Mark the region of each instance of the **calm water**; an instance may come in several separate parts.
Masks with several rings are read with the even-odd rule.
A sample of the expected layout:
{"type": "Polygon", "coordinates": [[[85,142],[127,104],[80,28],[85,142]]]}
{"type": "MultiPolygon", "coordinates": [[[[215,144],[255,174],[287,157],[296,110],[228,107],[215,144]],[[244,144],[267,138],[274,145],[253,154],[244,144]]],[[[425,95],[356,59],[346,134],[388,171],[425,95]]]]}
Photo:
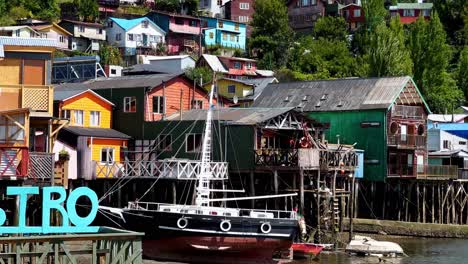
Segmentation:
{"type": "MultiPolygon", "coordinates": [[[[380,237],[377,239],[396,242],[401,245],[408,257],[388,259],[387,258],[385,263],[412,264],[432,263],[459,264],[468,263],[468,240],[456,239],[442,239],[408,238],[386,237],[380,237]]],[[[343,264],[358,264],[379,263],[379,259],[370,257],[351,257],[343,253],[330,253],[326,252],[321,254],[317,260],[311,261],[307,260],[294,262],[296,264],[303,264],[307,263],[318,264],[332,263],[343,264]]]]}

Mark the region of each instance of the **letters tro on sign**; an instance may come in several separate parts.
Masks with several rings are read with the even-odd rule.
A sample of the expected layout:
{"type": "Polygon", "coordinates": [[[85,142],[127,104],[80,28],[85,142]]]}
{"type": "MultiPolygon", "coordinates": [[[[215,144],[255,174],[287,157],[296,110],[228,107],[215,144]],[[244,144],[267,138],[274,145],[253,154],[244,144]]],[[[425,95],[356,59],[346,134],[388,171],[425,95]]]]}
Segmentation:
{"type": "Polygon", "coordinates": [[[0,234],[29,234],[72,233],[95,233],[99,231],[99,226],[89,226],[94,220],[97,214],[99,203],[96,193],[88,187],[81,187],[74,190],[69,194],[68,199],[65,188],[56,186],[42,188],[42,226],[26,226],[26,212],[28,195],[39,195],[39,187],[7,187],[7,195],[14,196],[18,196],[19,200],[18,213],[18,226],[3,226],[6,221],[6,212],[0,207],[0,234]],[[78,215],[76,210],[77,202],[80,197],[87,197],[90,202],[90,210],[87,216],[82,217],[78,215]],[[62,218],[62,226],[50,226],[52,208],[60,213],[62,218]]]}

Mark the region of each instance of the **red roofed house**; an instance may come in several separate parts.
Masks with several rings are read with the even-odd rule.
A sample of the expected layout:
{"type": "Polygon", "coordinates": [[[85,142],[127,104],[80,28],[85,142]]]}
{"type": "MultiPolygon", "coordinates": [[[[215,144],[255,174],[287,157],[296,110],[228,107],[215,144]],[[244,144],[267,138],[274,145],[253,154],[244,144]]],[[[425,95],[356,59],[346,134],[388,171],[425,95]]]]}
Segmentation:
{"type": "Polygon", "coordinates": [[[404,24],[409,24],[415,22],[419,16],[423,16],[426,20],[430,19],[431,11],[433,7],[433,3],[398,3],[397,5],[388,7],[392,17],[398,15],[400,16],[400,22],[404,24]]]}

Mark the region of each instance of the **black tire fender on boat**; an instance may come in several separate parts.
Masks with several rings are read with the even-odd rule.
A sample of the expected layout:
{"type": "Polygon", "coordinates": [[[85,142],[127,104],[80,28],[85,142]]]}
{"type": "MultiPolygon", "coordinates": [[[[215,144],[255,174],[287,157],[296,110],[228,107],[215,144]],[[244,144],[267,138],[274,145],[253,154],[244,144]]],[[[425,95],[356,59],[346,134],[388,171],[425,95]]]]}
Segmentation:
{"type": "Polygon", "coordinates": [[[188,219],[184,217],[182,217],[177,220],[177,224],[178,228],[183,229],[187,227],[188,223],[188,219]]]}
{"type": "Polygon", "coordinates": [[[267,234],[271,232],[272,228],[270,223],[268,222],[264,222],[260,227],[261,232],[265,234],[267,234]]]}
{"type": "Polygon", "coordinates": [[[221,221],[220,225],[220,229],[224,232],[226,232],[230,231],[232,226],[231,225],[230,221],[226,220],[222,220],[224,221],[221,221]]]}

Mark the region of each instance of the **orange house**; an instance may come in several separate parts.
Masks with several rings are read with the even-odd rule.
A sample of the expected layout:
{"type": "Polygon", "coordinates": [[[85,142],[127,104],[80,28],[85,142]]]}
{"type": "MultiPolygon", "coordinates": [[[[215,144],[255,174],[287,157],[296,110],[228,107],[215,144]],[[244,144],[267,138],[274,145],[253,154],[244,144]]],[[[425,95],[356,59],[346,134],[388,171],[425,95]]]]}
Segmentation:
{"type": "Polygon", "coordinates": [[[70,120],[70,125],[62,130],[59,134],[58,139],[54,147],[54,151],[58,160],[60,153],[68,152],[69,160],[69,178],[74,179],[84,179],[109,178],[121,176],[123,172],[122,157],[122,149],[127,147],[129,136],[111,128],[112,118],[112,111],[114,104],[91,90],[75,89],[77,90],[56,90],[54,93],[54,105],[55,115],[61,118],[70,120]]]}

